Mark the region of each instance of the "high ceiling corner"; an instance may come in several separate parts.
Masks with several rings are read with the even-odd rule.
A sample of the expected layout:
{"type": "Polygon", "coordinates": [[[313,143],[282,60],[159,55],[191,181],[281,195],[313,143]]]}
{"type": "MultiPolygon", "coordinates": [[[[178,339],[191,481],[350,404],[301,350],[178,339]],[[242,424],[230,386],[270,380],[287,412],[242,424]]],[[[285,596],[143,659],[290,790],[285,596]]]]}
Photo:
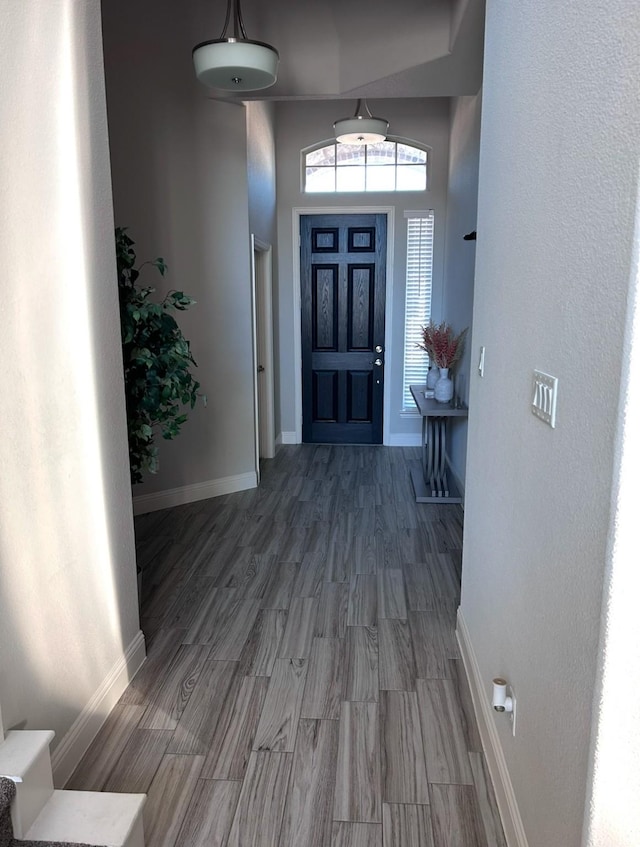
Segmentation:
{"type": "Polygon", "coordinates": [[[308,0],[303,5],[296,0],[272,0],[268,5],[256,0],[244,0],[243,11],[249,37],[268,42],[276,47],[281,55],[278,81],[273,87],[256,95],[256,99],[288,100],[351,97],[430,97],[475,94],[481,86],[485,0],[397,0],[393,3],[367,0],[308,0]]]}

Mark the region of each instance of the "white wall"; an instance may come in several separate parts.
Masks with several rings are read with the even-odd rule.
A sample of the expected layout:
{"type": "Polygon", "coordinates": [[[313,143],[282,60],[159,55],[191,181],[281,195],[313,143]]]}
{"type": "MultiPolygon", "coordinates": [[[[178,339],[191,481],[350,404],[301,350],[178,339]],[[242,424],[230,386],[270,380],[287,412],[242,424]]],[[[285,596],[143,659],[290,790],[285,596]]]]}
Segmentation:
{"type": "Polygon", "coordinates": [[[639,35],[636,0],[584,5],[527,0],[517,4],[489,0],[487,19],[478,212],[478,232],[472,351],[486,344],[486,377],[472,376],[471,384],[462,596],[461,607],[488,697],[491,678],[499,674],[514,684],[518,703],[517,735],[512,738],[507,718],[494,718],[530,847],[575,847],[580,843],[589,761],[589,747],[608,534],[625,317],[631,267],[639,167],[638,78],[639,35]],[[532,369],[539,368],[560,378],[556,427],[551,429],[530,413],[532,369]]]}
{"type": "Polygon", "coordinates": [[[404,308],[406,253],[406,226],[404,210],[435,209],[434,282],[436,290],[433,307],[436,318],[441,314],[449,134],[449,108],[447,99],[434,98],[421,100],[368,101],[373,114],[384,116],[390,123],[390,134],[419,142],[432,148],[431,187],[427,192],[344,194],[303,194],[301,190],[300,150],[313,144],[333,137],[333,121],[354,112],[355,104],[349,101],[315,101],[278,103],[276,140],[277,160],[279,298],[280,400],[280,432],[295,432],[294,369],[294,319],[294,286],[299,286],[299,280],[294,279],[292,208],[300,207],[326,208],[364,206],[395,207],[395,240],[387,246],[394,251],[393,282],[393,315],[387,314],[387,323],[391,323],[392,349],[386,351],[385,379],[391,386],[391,408],[387,431],[396,439],[414,438],[419,443],[420,419],[401,416],[404,328],[404,308]]]}
{"type": "MultiPolygon", "coordinates": [[[[197,405],[176,441],[160,442],[160,472],[134,488],[137,496],[250,475],[255,470],[252,367],[250,255],[248,204],[246,107],[209,99],[209,91],[195,79],[190,52],[210,25],[210,2],[195,2],[186,9],[172,2],[115,0],[103,5],[106,76],[116,224],[129,227],[141,260],[162,255],[169,267],[164,286],[187,291],[198,303],[177,319],[191,343],[198,366],[195,374],[208,398],[207,407],[197,405]]],[[[162,278],[150,272],[146,279],[161,288],[162,278]]]]}
{"type": "Polygon", "coordinates": [[[3,218],[0,241],[3,328],[0,337],[0,380],[4,397],[0,444],[0,694],[5,728],[55,729],[57,746],[123,658],[139,633],[132,514],[128,473],[111,197],[98,0],[22,0],[4,5],[0,55],[0,184],[3,218]]]}
{"type": "MultiPolygon", "coordinates": [[[[466,403],[468,397],[471,356],[470,331],[472,318],[476,241],[464,241],[464,236],[478,228],[476,223],[480,138],[481,94],[456,98],[451,101],[451,128],[450,132],[448,189],[443,308],[444,319],[451,324],[456,332],[469,328],[465,344],[464,354],[455,371],[456,392],[460,391],[466,403]]],[[[449,449],[452,465],[461,481],[465,479],[467,432],[467,421],[461,420],[451,427],[451,436],[449,449]]]]}
{"type": "Polygon", "coordinates": [[[638,519],[638,475],[640,471],[640,328],[640,203],[636,212],[635,246],[632,262],[625,342],[626,355],[621,374],[622,388],[617,412],[618,426],[615,450],[613,513],[608,549],[599,651],[600,664],[594,700],[591,767],[583,839],[584,847],[620,847],[640,843],[640,720],[640,617],[637,612],[637,600],[640,589],[640,573],[638,569],[638,551],[640,547],[640,523],[638,519]]]}

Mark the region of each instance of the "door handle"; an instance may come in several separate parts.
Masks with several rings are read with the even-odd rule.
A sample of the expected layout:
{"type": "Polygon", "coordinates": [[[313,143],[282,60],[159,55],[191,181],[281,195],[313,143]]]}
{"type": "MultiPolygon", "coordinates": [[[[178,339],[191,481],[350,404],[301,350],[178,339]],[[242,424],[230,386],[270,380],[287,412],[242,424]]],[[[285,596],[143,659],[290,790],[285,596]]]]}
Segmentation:
{"type": "Polygon", "coordinates": [[[383,364],[382,359],[378,358],[372,362],[373,365],[378,366],[382,366],[383,364]]]}

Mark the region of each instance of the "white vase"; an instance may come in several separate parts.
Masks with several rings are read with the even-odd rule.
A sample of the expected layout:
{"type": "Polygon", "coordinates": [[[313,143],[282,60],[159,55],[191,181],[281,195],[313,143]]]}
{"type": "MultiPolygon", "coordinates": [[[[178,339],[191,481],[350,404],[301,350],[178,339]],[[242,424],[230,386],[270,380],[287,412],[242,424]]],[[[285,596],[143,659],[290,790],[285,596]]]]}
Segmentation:
{"type": "Polygon", "coordinates": [[[427,374],[426,381],[426,388],[431,390],[435,389],[435,385],[440,377],[440,369],[434,365],[432,365],[429,370],[427,374]]]}
{"type": "Polygon", "coordinates": [[[439,378],[435,386],[435,400],[442,403],[449,403],[453,396],[453,383],[449,376],[449,368],[439,368],[439,378]]]}

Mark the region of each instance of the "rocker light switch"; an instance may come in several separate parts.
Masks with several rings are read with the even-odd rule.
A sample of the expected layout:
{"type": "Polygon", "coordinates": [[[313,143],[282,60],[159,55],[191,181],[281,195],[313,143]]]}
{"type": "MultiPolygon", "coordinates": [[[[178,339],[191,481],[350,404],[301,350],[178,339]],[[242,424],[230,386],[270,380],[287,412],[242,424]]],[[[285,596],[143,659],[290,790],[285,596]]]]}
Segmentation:
{"type": "Polygon", "coordinates": [[[552,376],[534,369],[533,386],[532,413],[555,429],[556,406],[558,379],[552,376]]]}

